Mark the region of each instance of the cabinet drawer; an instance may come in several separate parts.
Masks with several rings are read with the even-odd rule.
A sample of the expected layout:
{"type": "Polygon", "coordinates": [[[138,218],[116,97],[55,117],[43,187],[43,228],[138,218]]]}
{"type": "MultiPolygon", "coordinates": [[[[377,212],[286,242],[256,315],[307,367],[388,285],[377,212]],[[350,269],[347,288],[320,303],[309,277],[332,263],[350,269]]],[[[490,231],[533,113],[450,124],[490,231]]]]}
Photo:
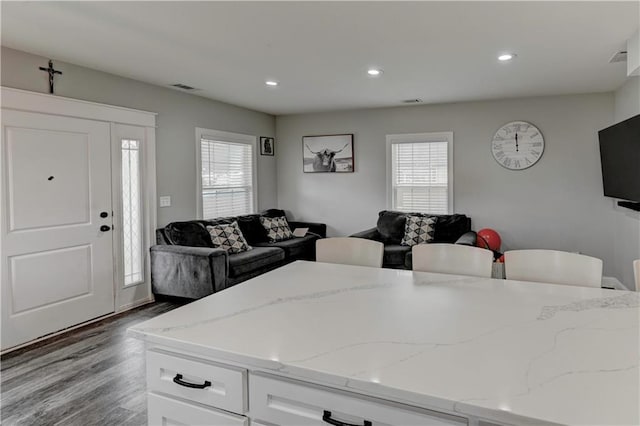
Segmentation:
{"type": "Polygon", "coordinates": [[[459,426],[468,424],[466,419],[442,413],[415,408],[328,388],[287,380],[252,374],[250,378],[250,409],[252,418],[281,426],[297,426],[338,424],[382,426],[386,425],[409,426],[459,426]]]}
{"type": "Polygon", "coordinates": [[[148,393],[148,426],[167,426],[171,425],[198,426],[206,425],[211,426],[249,426],[248,418],[198,406],[152,393],[148,393]]]}
{"type": "Polygon", "coordinates": [[[149,392],[158,392],[241,414],[245,413],[247,407],[246,370],[222,365],[204,360],[157,350],[147,350],[147,388],[149,392]],[[201,387],[189,387],[190,384],[201,387]]]}

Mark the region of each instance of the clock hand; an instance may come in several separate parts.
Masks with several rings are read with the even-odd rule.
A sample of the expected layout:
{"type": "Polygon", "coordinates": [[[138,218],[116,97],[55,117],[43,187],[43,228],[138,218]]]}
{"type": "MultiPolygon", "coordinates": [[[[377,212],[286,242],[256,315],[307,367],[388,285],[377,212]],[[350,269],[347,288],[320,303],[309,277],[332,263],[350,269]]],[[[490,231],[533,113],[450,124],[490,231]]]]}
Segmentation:
{"type": "Polygon", "coordinates": [[[519,152],[518,136],[517,132],[515,136],[516,148],[516,152],[519,152]]]}

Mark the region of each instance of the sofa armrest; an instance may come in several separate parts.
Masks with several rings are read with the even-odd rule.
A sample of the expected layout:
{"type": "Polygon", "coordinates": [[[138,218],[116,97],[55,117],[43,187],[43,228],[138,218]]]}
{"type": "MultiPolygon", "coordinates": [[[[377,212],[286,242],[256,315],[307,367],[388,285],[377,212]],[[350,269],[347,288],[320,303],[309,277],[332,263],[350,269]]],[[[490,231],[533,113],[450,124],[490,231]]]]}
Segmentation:
{"type": "Polygon", "coordinates": [[[469,231],[464,234],[456,240],[455,244],[465,245],[470,246],[476,246],[476,242],[477,236],[476,232],[472,231],[469,231]]]}
{"type": "Polygon", "coordinates": [[[157,245],[151,247],[150,251],[152,288],[154,293],[158,294],[196,299],[212,294],[225,288],[228,274],[228,255],[223,249],[215,248],[192,247],[175,245],[157,245]]]}
{"type": "Polygon", "coordinates": [[[299,228],[309,228],[309,233],[316,234],[324,239],[326,236],[326,224],[320,223],[309,222],[297,221],[289,221],[288,223],[292,229],[299,228]]]}
{"type": "Polygon", "coordinates": [[[377,229],[377,227],[373,227],[375,228],[368,229],[351,235],[351,237],[369,239],[369,240],[373,240],[381,242],[382,240],[381,236],[377,229]]]}

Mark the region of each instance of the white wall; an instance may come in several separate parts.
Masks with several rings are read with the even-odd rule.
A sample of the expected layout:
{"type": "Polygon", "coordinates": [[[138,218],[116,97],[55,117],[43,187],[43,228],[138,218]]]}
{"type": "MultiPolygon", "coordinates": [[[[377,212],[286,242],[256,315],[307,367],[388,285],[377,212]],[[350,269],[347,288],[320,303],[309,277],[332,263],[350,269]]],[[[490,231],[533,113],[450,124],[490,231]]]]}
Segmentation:
{"type": "Polygon", "coordinates": [[[386,134],[454,131],[454,203],[456,212],[469,214],[475,230],[488,226],[496,229],[503,238],[503,249],[542,248],[577,251],[604,259],[606,275],[616,275],[614,255],[614,220],[617,214],[612,207],[612,201],[603,196],[597,131],[611,124],[613,120],[614,97],[611,93],[390,108],[282,116],[276,118],[276,131],[278,138],[278,183],[279,205],[298,218],[326,222],[330,235],[346,235],[375,226],[378,211],[386,208],[386,187],[385,138],[386,134]],[[539,163],[525,171],[508,171],[495,162],[490,151],[490,142],[496,130],[502,125],[513,120],[528,120],[540,128],[545,138],[546,150],[539,163]],[[355,174],[302,174],[302,135],[355,133],[355,174]]]}
{"type": "MultiPolygon", "coordinates": [[[[614,203],[615,217],[614,227],[615,237],[614,251],[615,255],[615,269],[621,280],[628,288],[634,289],[632,262],[636,259],[640,259],[640,212],[618,207],[614,203]]],[[[640,77],[633,77],[628,79],[624,85],[615,92],[614,121],[617,123],[640,113],[640,77]]]]}
{"type": "MultiPolygon", "coordinates": [[[[196,197],[195,128],[199,127],[260,136],[275,136],[275,120],[273,116],[174,90],[144,83],[103,72],[58,61],[53,58],[55,68],[63,71],[63,75],[56,78],[56,95],[145,110],[158,113],[156,137],[157,151],[157,182],[158,196],[168,195],[172,197],[172,207],[158,208],[158,224],[162,226],[171,221],[192,219],[196,217],[196,197]]],[[[47,74],[37,68],[46,65],[49,59],[20,51],[2,47],[0,69],[1,85],[39,92],[48,92],[47,74]]],[[[258,156],[258,208],[264,209],[276,206],[277,200],[275,157],[258,156]]]]}

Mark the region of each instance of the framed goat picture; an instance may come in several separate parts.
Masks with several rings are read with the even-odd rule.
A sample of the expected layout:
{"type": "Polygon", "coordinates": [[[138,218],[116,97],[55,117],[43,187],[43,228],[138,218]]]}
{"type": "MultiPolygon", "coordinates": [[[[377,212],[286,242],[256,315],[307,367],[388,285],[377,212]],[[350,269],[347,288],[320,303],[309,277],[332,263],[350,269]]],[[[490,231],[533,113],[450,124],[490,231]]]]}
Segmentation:
{"type": "Polygon", "coordinates": [[[306,173],[321,173],[326,172],[347,173],[354,172],[354,161],[353,134],[341,134],[337,135],[330,135],[308,136],[303,136],[303,171],[306,173]]]}

